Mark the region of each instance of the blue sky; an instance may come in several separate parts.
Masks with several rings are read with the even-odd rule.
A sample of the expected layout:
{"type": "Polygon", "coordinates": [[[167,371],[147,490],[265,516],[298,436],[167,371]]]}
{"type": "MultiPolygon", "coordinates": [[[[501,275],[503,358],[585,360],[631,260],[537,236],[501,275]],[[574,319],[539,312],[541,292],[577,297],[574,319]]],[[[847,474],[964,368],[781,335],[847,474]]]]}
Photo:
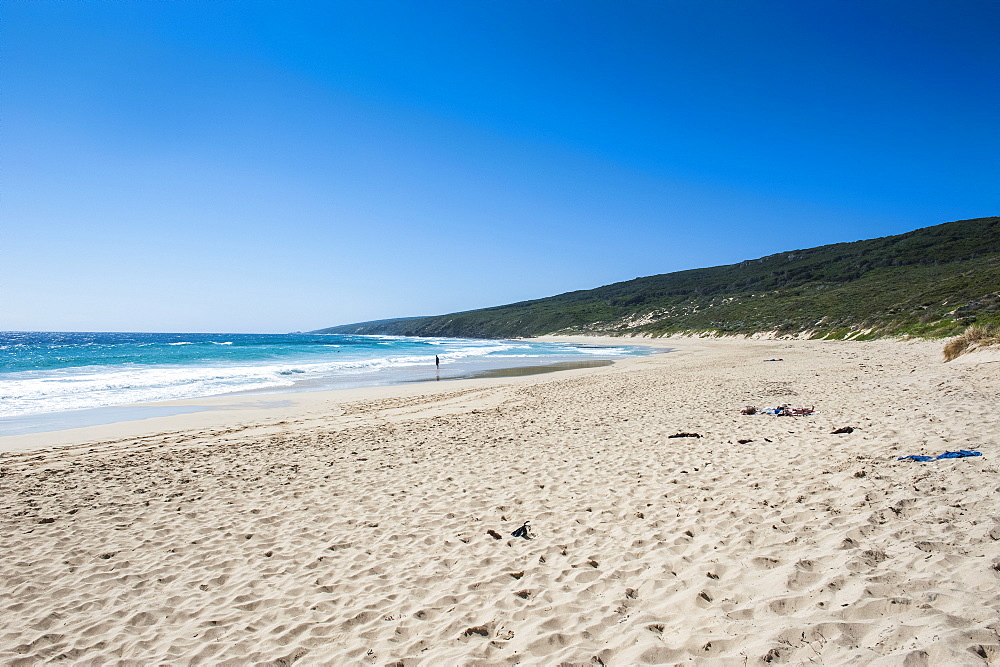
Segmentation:
{"type": "Polygon", "coordinates": [[[784,250],[887,235],[952,220],[999,214],[1000,2],[849,1],[482,1],[220,2],[9,0],[0,9],[0,226],[0,330],[291,331],[378,318],[443,313],[501,304],[670,271],[731,263],[784,250]]]}

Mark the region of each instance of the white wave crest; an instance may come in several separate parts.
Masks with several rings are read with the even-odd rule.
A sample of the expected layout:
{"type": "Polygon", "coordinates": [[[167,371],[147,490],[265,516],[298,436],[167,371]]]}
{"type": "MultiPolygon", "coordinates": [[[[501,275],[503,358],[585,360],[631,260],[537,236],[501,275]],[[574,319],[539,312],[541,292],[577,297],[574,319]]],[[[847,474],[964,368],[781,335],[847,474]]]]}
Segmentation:
{"type": "MultiPolygon", "coordinates": [[[[142,365],[84,366],[56,369],[21,371],[0,374],[0,418],[135,403],[202,397],[244,391],[280,390],[306,381],[316,387],[343,377],[364,383],[388,369],[433,368],[435,351],[443,363],[509,363],[521,360],[547,358],[558,360],[586,355],[612,357],[634,354],[635,350],[625,347],[586,348],[546,343],[452,339],[421,339],[385,336],[380,343],[392,339],[398,341],[398,349],[377,348],[355,349],[349,345],[325,355],[314,354],[279,360],[249,360],[233,363],[221,356],[216,361],[182,365],[142,365]],[[424,346],[429,342],[435,344],[434,348],[424,346]]],[[[177,341],[167,345],[193,345],[191,341],[177,341]]],[[[217,345],[228,345],[232,341],[210,341],[217,345]]],[[[334,343],[322,347],[340,347],[334,343]]]]}

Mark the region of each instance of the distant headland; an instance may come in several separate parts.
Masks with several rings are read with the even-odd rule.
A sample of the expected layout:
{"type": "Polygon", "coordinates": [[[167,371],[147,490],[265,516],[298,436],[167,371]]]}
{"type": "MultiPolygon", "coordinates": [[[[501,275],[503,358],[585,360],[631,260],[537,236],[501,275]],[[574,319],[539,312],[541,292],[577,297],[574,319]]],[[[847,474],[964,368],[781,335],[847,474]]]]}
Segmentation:
{"type": "Polygon", "coordinates": [[[783,252],[735,264],[661,274],[535,300],[445,315],[391,319],[334,326],[313,333],[335,333],[494,338],[564,334],[661,336],[680,333],[805,335],[812,338],[863,339],[904,335],[931,337],[954,335],[973,323],[1000,324],[1000,216],[943,223],[898,235],[783,252]]]}

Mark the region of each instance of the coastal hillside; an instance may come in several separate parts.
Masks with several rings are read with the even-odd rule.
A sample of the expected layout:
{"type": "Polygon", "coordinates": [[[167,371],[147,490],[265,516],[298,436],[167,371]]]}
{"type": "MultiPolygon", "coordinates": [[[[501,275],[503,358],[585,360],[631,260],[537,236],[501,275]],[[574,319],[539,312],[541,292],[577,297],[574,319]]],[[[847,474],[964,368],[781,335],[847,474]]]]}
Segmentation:
{"type": "Polygon", "coordinates": [[[768,332],[835,338],[870,338],[894,335],[941,336],[956,333],[973,322],[1000,323],[1000,216],[944,223],[893,236],[784,252],[735,264],[661,274],[535,300],[446,315],[383,320],[330,327],[313,333],[333,333],[477,337],[527,337],[547,334],[664,335],[682,333],[750,334],[768,332]]]}

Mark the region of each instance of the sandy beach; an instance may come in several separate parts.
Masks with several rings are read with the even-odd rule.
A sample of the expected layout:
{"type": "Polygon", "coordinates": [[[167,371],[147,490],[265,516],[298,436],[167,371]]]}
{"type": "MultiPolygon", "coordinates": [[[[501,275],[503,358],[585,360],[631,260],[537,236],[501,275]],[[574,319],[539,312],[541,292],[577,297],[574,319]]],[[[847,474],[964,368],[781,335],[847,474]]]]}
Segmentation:
{"type": "Polygon", "coordinates": [[[374,664],[378,665],[755,663],[973,664],[1000,663],[1000,410],[1000,354],[982,350],[943,364],[940,341],[870,342],[674,338],[654,341],[675,351],[594,368],[531,376],[466,380],[347,391],[203,399],[195,413],[0,439],[0,662],[12,665],[49,662],[374,664]],[[810,416],[740,415],[743,406],[772,407],[784,404],[816,408],[810,416]],[[920,462],[895,460],[909,454],[933,455],[960,449],[981,451],[983,456],[920,462]],[[532,540],[510,535],[529,520],[532,540]]]}

